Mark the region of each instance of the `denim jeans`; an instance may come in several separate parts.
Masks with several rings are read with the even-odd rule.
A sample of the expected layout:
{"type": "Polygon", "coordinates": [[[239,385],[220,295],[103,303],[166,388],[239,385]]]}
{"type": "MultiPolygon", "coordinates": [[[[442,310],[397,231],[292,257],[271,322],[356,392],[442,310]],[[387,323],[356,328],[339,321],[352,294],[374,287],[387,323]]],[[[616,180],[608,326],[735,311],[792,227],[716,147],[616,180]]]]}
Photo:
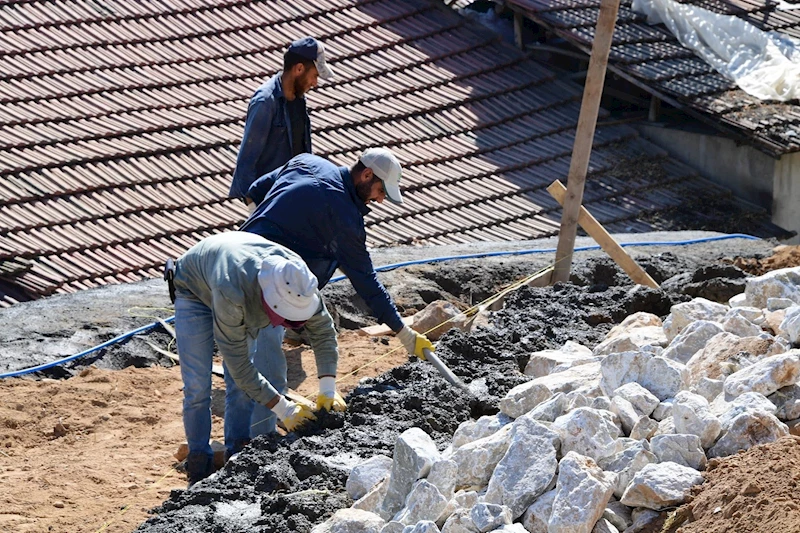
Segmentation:
{"type": "MultiPolygon", "coordinates": [[[[287,386],[287,362],[282,347],[285,330],[282,326],[276,327],[270,325],[260,330],[258,336],[250,353],[255,366],[261,375],[265,377],[280,394],[285,394],[287,386]]],[[[269,409],[254,401],[253,406],[250,433],[252,439],[257,436],[275,432],[277,419],[276,415],[269,409]]]]}
{"type": "MultiPolygon", "coordinates": [[[[213,454],[209,442],[211,434],[211,417],[212,363],[214,347],[213,330],[213,317],[211,309],[200,301],[179,296],[175,303],[175,326],[182,378],[184,385],[183,422],[190,453],[213,454]]],[[[226,393],[225,398],[224,439],[229,453],[237,452],[234,447],[257,435],[275,430],[275,416],[269,409],[251,400],[234,382],[229,373],[225,372],[226,393]],[[260,422],[257,426],[251,427],[254,422],[260,422]]],[[[265,350],[256,357],[256,368],[278,391],[284,392],[286,384],[286,362],[281,345],[284,331],[282,327],[276,328],[270,326],[264,328],[256,341],[247,341],[252,355],[259,344],[265,350]]]]}

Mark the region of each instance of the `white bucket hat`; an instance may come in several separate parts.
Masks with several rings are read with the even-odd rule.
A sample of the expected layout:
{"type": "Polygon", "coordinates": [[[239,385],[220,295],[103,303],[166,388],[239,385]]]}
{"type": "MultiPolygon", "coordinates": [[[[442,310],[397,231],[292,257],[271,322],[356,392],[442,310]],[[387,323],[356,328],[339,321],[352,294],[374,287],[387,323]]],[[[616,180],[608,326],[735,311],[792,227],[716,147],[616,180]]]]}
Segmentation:
{"type": "Polygon", "coordinates": [[[360,155],[360,161],[368,168],[372,169],[375,175],[382,180],[387,197],[392,203],[399,204],[403,203],[399,185],[402,174],[402,168],[399,162],[393,153],[389,150],[385,148],[369,148],[360,155]]]}
{"type": "Polygon", "coordinates": [[[289,258],[278,255],[272,255],[263,260],[258,277],[264,300],[271,310],[284,319],[292,321],[305,321],[315,314],[320,305],[320,297],[317,289],[318,280],[302,260],[289,258]]]}

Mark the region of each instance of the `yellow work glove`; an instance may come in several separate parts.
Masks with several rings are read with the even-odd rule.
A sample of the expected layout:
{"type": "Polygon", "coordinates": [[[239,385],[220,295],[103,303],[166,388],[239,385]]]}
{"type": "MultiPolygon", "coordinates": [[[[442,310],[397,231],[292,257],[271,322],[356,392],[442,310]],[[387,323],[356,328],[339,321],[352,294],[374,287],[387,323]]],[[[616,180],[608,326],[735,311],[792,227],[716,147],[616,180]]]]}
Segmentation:
{"type": "Polygon", "coordinates": [[[328,411],[333,411],[342,412],[346,410],[347,406],[344,400],[336,390],[335,377],[331,376],[325,376],[320,378],[319,387],[319,391],[316,402],[317,411],[324,409],[328,411]]]}
{"type": "Polygon", "coordinates": [[[423,350],[427,349],[434,352],[434,347],[430,340],[429,341],[425,335],[418,333],[407,326],[404,326],[397,334],[398,339],[400,340],[410,355],[415,355],[422,360],[426,360],[423,350]]]}
{"type": "Polygon", "coordinates": [[[302,426],[308,420],[316,420],[315,416],[309,407],[291,401],[282,396],[277,404],[271,408],[281,421],[286,429],[291,432],[302,426]]]}

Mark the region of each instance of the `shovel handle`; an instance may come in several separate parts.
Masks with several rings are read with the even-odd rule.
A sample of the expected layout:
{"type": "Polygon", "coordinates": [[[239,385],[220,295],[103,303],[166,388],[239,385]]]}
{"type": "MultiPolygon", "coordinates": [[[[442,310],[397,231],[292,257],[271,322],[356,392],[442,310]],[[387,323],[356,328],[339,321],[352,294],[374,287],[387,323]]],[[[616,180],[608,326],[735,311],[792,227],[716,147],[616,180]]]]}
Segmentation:
{"type": "Polygon", "coordinates": [[[452,384],[469,392],[469,389],[435,354],[434,352],[424,347],[423,352],[427,361],[429,361],[446,380],[452,384]]]}

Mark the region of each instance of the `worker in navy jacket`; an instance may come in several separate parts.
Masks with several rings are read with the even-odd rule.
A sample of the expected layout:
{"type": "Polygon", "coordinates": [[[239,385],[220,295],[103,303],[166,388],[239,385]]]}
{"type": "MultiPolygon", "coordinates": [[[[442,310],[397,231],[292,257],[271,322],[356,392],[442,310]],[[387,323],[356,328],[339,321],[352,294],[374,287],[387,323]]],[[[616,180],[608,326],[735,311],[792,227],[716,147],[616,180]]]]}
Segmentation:
{"type": "Polygon", "coordinates": [[[320,289],[326,285],[338,267],[343,271],[379,321],[386,324],[395,332],[409,353],[424,359],[423,349],[434,349],[426,336],[417,333],[403,323],[390,296],[377,278],[366,244],[364,217],[369,211],[369,202],[382,203],[385,198],[396,204],[403,203],[399,187],[402,170],[397,158],[386,148],[372,148],[365,151],[352,168],[340,167],[323,158],[310,154],[299,154],[282,167],[262,176],[250,186],[247,196],[258,206],[239,230],[255,233],[284,246],[300,255],[317,278],[320,289]]]}
{"type": "Polygon", "coordinates": [[[284,54],[283,69],[258,88],[249,103],[244,131],[238,154],[229,196],[244,199],[250,185],[259,177],[283,165],[296,155],[311,152],[311,128],[306,106],[305,93],[317,85],[318,77],[328,81],[334,75],[326,63],[324,46],[312,37],[305,37],[292,43],[284,54]]]}

